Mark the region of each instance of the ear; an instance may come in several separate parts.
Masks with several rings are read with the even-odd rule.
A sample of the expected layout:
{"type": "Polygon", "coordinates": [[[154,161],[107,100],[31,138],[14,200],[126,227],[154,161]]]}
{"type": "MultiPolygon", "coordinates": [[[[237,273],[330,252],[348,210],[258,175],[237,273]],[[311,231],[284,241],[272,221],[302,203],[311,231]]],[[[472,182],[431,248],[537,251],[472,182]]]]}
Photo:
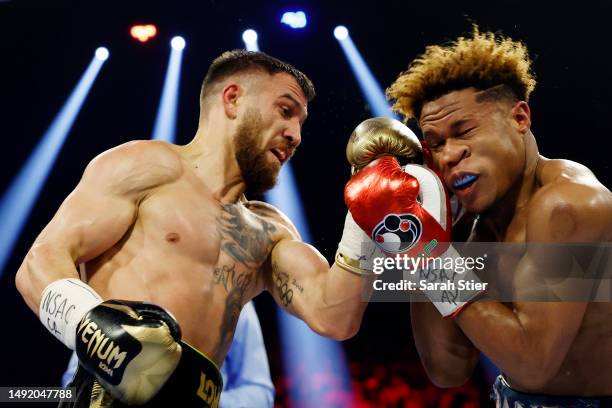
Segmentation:
{"type": "Polygon", "coordinates": [[[519,132],[524,134],[530,129],[531,125],[531,118],[529,105],[524,101],[519,101],[512,107],[511,112],[513,122],[519,132]]]}
{"type": "Polygon", "coordinates": [[[229,83],[223,88],[222,93],[222,98],[224,110],[226,115],[231,119],[235,119],[237,116],[237,102],[242,93],[242,89],[238,84],[234,83],[229,83]]]}

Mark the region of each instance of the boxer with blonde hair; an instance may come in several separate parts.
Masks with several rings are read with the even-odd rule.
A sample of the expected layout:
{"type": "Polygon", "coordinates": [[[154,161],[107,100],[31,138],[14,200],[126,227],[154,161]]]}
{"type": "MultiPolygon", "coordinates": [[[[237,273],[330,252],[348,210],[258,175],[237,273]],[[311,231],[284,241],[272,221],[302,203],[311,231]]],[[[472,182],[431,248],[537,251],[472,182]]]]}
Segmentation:
{"type": "MultiPolygon", "coordinates": [[[[472,34],[441,46],[428,46],[386,91],[396,111],[418,122],[432,167],[463,208],[470,225],[465,236],[454,236],[456,241],[509,243],[520,249],[491,267],[506,272],[499,278],[508,281],[515,297],[506,301],[490,298],[495,294],[484,292],[489,301],[457,304],[450,308],[440,308],[437,302],[412,302],[411,317],[416,345],[423,364],[431,380],[440,387],[460,386],[469,379],[482,352],[503,372],[493,388],[499,406],[578,407],[610,405],[612,392],[612,334],[608,328],[612,313],[612,304],[589,302],[588,296],[567,301],[553,301],[542,293],[530,291],[540,282],[559,277],[558,271],[544,263],[542,248],[559,248],[556,257],[572,260],[572,244],[596,245],[612,241],[612,194],[586,166],[567,160],[545,158],[540,154],[532,129],[529,97],[536,84],[526,46],[507,37],[480,31],[475,27],[472,34]]],[[[365,203],[376,214],[356,221],[367,233],[385,213],[414,213],[427,228],[445,232],[444,217],[428,212],[417,198],[422,190],[436,188],[437,181],[420,179],[408,168],[405,173],[394,159],[380,159],[368,165],[368,197],[380,204],[365,203]]],[[[441,195],[441,206],[447,206],[446,198],[441,195]]],[[[442,239],[450,236],[437,232],[442,239]]]]}

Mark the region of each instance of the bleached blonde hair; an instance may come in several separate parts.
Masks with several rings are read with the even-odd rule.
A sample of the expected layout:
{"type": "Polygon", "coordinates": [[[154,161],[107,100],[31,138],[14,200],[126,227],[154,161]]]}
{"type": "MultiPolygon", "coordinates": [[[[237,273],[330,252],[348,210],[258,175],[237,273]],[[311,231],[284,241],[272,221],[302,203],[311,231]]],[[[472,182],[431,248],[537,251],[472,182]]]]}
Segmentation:
{"type": "Polygon", "coordinates": [[[535,78],[531,67],[532,63],[526,45],[521,42],[490,32],[481,33],[475,24],[470,37],[460,37],[446,45],[433,45],[427,46],[424,53],[416,58],[386,91],[387,97],[394,102],[392,108],[403,115],[406,120],[419,117],[422,106],[426,102],[434,100],[452,91],[473,87],[479,90],[485,90],[493,87],[497,87],[496,97],[509,96],[517,100],[527,101],[536,84],[535,78]]]}

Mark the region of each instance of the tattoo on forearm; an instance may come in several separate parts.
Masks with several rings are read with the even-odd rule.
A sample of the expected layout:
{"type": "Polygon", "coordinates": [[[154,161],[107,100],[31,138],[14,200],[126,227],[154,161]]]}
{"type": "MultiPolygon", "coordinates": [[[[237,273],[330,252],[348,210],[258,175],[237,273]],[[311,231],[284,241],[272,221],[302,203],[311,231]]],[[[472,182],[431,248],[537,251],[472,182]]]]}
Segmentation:
{"type": "Polygon", "coordinates": [[[272,270],[274,287],[276,288],[281,301],[285,307],[289,306],[293,298],[293,290],[289,286],[289,280],[290,278],[288,274],[284,272],[278,270],[278,266],[276,262],[273,262],[272,270]]]}

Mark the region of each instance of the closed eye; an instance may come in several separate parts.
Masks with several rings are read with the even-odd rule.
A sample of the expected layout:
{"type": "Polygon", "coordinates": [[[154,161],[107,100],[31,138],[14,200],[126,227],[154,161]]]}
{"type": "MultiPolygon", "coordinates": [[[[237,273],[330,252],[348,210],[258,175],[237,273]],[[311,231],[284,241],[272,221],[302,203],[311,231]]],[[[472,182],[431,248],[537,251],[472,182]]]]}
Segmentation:
{"type": "Polygon", "coordinates": [[[473,127],[462,131],[457,134],[456,137],[463,137],[467,135],[473,130],[476,128],[474,127],[473,127]]]}
{"type": "Polygon", "coordinates": [[[427,144],[431,150],[437,150],[442,147],[443,142],[439,140],[429,140],[428,139],[427,144]]]}

